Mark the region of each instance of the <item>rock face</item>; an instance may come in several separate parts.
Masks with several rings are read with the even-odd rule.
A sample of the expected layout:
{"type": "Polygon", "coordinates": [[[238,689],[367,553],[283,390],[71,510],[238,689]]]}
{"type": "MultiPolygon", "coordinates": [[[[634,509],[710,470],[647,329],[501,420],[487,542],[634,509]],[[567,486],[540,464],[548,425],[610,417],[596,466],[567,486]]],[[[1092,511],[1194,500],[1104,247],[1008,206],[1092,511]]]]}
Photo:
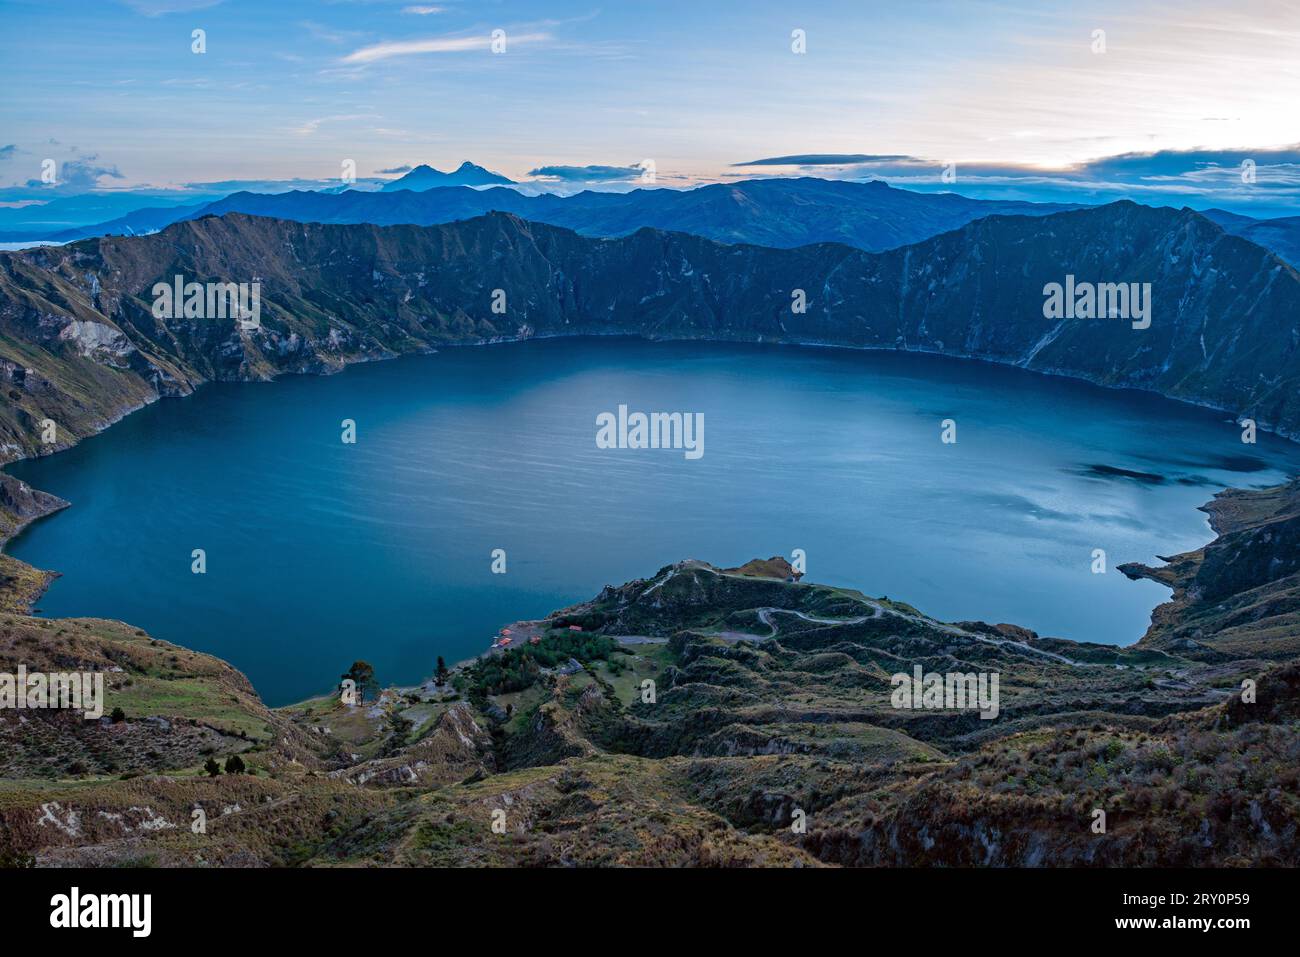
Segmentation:
{"type": "Polygon", "coordinates": [[[1142,388],[1251,417],[1288,435],[1300,435],[1300,276],[1283,261],[1188,210],[1155,209],[1124,203],[1042,217],[989,217],[913,246],[872,254],[836,244],[782,249],[722,245],[699,237],[644,229],[619,240],[595,240],[500,213],[442,226],[320,225],[232,215],[177,224],[154,236],[94,240],[0,255],[0,440],[9,459],[67,445],[161,395],[182,395],[209,379],[266,379],[282,373],[334,371],[349,361],[423,350],[445,343],[474,343],[539,335],[624,334],[648,337],[815,343],[930,352],[988,360],[1120,386],[1142,388]],[[154,318],[152,288],[179,275],[192,282],[260,282],[260,329],[245,330],[234,319],[154,318]],[[1150,328],[1136,330],[1128,319],[1046,319],[1044,288],[1069,276],[1082,282],[1150,284],[1150,328]],[[54,446],[38,444],[39,424],[48,417],[60,425],[54,446]]]}
{"type": "Polygon", "coordinates": [[[1170,558],[1165,566],[1155,569],[1139,564],[1120,565],[1120,570],[1132,578],[1149,577],[1175,590],[1172,601],[1155,609],[1152,626],[1139,645],[1213,662],[1249,655],[1280,662],[1300,656],[1300,479],[1286,485],[1263,491],[1226,490],[1205,508],[1219,537],[1202,549],[1170,558]]]}
{"type": "Polygon", "coordinates": [[[0,546],[32,521],[66,507],[70,504],[59,497],[32,488],[11,475],[0,473],[0,546]]]}
{"type": "MultiPolygon", "coordinates": [[[[68,506],[68,502],[53,495],[34,489],[11,475],[0,473],[0,548],[31,522],[68,506]]],[[[51,572],[40,571],[7,555],[0,554],[0,611],[26,613],[39,598],[56,575],[51,572]]]]}

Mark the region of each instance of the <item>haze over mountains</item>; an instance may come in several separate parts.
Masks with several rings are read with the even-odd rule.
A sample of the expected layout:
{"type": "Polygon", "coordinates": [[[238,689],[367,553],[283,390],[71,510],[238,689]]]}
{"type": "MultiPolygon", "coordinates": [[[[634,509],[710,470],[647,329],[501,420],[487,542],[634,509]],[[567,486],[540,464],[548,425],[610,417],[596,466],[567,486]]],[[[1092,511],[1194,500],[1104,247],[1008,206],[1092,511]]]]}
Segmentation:
{"type": "Polygon", "coordinates": [[[111,237],[0,255],[0,372],[10,393],[0,425],[6,459],[40,451],[37,423],[48,416],[58,421],[63,445],[93,432],[157,395],[184,394],[208,379],[262,379],[284,372],[320,372],[354,361],[463,343],[544,335],[620,334],[667,338],[813,343],[932,352],[994,361],[1116,386],[1137,387],[1254,418],[1264,427],[1300,435],[1300,275],[1277,257],[1193,212],[1122,203],[1043,216],[991,216],[915,244],[876,254],[832,243],[787,249],[721,244],[695,235],[644,228],[620,239],[597,239],[501,213],[435,226],[300,223],[235,213],[179,223],[148,237],[111,237]],[[233,320],[154,318],[152,287],[177,275],[193,282],[261,282],[261,329],[242,331],[233,320]],[[1150,328],[1135,330],[1127,319],[1045,319],[1043,287],[1069,276],[1088,282],[1149,284],[1150,328]],[[497,288],[507,296],[504,314],[490,308],[497,288]],[[808,302],[804,313],[791,308],[800,289],[808,302]]]}
{"type": "Polygon", "coordinates": [[[512,213],[528,220],[568,227],[584,235],[616,237],[647,227],[691,233],[722,242],[743,242],[786,248],[818,242],[840,242],[873,252],[917,241],[985,216],[1000,213],[1042,215],[1071,207],[1048,204],[975,200],[955,194],[926,194],[894,189],[881,182],[860,183],[801,178],[761,180],[706,186],[692,190],[640,189],[625,193],[587,191],[567,197],[548,194],[529,196],[509,188],[436,187],[424,190],[262,193],[240,192],[207,204],[165,209],[146,209],[94,226],[59,232],[47,238],[64,241],[99,235],[148,233],[185,219],[236,212],[304,222],[432,225],[465,219],[495,211],[512,213]]]}
{"type": "MultiPolygon", "coordinates": [[[[589,237],[619,237],[645,227],[690,233],[724,243],[747,243],[784,248],[824,242],[842,243],[867,251],[883,251],[927,239],[985,216],[1009,214],[1039,216],[1081,207],[1060,204],[974,199],[955,193],[923,193],[894,188],[880,181],[852,182],[809,177],[761,179],[682,190],[655,188],[619,193],[587,191],[572,195],[527,195],[505,185],[512,181],[467,162],[451,174],[420,166],[379,190],[297,190],[280,193],[237,192],[217,200],[192,205],[147,207],[95,225],[46,231],[38,235],[0,231],[0,240],[73,241],[94,236],[147,234],[184,220],[233,212],[304,222],[430,225],[458,221],[491,212],[509,212],[527,220],[566,227],[589,237]]],[[[1300,262],[1300,216],[1263,221],[1221,210],[1209,210],[1202,214],[1229,232],[1267,248],[1294,265],[1300,262]]]]}

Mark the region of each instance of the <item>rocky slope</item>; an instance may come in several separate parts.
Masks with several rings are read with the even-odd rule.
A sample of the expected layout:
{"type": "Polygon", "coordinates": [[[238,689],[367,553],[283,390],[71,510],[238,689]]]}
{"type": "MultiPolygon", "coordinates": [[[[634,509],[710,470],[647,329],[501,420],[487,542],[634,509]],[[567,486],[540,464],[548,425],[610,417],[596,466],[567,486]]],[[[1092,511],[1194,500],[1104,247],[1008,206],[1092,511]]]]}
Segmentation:
{"type": "Polygon", "coordinates": [[[1203,549],[1173,557],[1158,570],[1137,563],[1119,566],[1129,577],[1154,579],[1173,589],[1173,600],[1154,611],[1152,626],[1139,644],[1143,647],[1167,650],[1198,660],[1219,661],[1249,655],[1281,662],[1300,656],[1300,482],[1263,492],[1229,489],[1204,508],[1218,537],[1203,549]]]}
{"type": "Polygon", "coordinates": [[[1146,640],[1126,649],[1047,639],[1008,624],[942,623],[901,602],[800,581],[779,557],[725,570],[692,559],[511,630],[539,639],[456,670],[447,684],[391,689],[356,706],[329,696],[271,712],[229,666],[113,623],[0,616],[0,673],[17,667],[99,669],[109,674],[108,708],[122,708],[120,719],[90,722],[59,712],[0,712],[0,861],[13,865],[288,865],[1175,866],[1300,865],[1300,667],[1295,608],[1271,607],[1272,629],[1237,642],[1238,619],[1206,613],[1200,598],[1226,568],[1230,595],[1300,587],[1299,547],[1288,529],[1300,507],[1300,481],[1277,489],[1221,496],[1213,506],[1221,534],[1205,553],[1224,552],[1222,564],[1182,555],[1169,566],[1185,581],[1206,574],[1162,612],[1146,640]],[[922,671],[999,674],[1000,707],[992,720],[963,707],[897,708],[891,675],[922,671]],[[201,764],[237,754],[249,771],[207,778],[201,764]],[[206,814],[206,830],[190,827],[195,808],[206,814]]]}
{"type": "Polygon", "coordinates": [[[499,213],[445,226],[336,226],[267,220],[236,214],[178,224],[149,237],[103,239],[0,255],[0,458],[11,459],[64,447],[159,396],[184,394],[208,379],[265,379],[281,373],[332,371],[348,362],[460,343],[543,335],[604,334],[814,343],[944,353],[1144,389],[1254,417],[1261,426],[1300,436],[1300,275],[1272,255],[1187,210],[1154,209],[1125,203],[1041,217],[989,217],[916,245],[874,255],[835,244],[781,249],[723,245],[693,236],[644,230],[618,240],[594,240],[499,213]],[[1088,281],[1151,283],[1151,326],[1135,330],[1127,319],[1044,319],[1044,286],[1069,275],[1088,281]],[[154,318],[152,288],[178,275],[188,281],[261,283],[261,328],[243,331],[235,319],[154,318]],[[42,442],[45,421],[57,423],[55,442],[42,442]],[[791,309],[800,289],[808,301],[805,313],[791,309]]]}
{"type": "MultiPolygon", "coordinates": [[[[67,502],[57,497],[33,488],[12,476],[0,473],[0,548],[27,526],[36,520],[68,506],[67,502]]],[[[25,612],[43,593],[54,573],[39,571],[4,554],[0,554],[0,611],[25,612]]]]}
{"type": "Polygon", "coordinates": [[[1220,225],[1226,230],[1274,252],[1286,261],[1300,268],[1300,215],[1268,219],[1257,219],[1217,209],[1204,210],[1204,215],[1220,225]]]}

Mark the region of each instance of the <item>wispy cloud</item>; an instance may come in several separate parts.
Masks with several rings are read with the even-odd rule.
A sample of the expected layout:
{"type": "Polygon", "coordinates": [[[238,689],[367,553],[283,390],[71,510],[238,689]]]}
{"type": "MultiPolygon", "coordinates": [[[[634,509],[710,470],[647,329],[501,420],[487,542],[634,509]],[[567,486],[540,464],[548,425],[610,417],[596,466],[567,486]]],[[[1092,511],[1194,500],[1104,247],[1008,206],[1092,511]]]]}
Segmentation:
{"type": "Polygon", "coordinates": [[[839,166],[878,162],[891,162],[905,160],[911,158],[903,155],[871,154],[800,154],[767,158],[732,164],[736,167],[759,166],[839,166]]]}
{"type": "Polygon", "coordinates": [[[445,12],[446,8],[438,6],[422,5],[413,5],[402,8],[401,12],[405,14],[425,16],[445,12]]]}
{"type": "Polygon", "coordinates": [[[294,130],[296,134],[305,136],[314,134],[323,123],[345,122],[363,119],[374,119],[370,114],[337,114],[317,118],[306,121],[294,130]]]}
{"type": "Polygon", "coordinates": [[[312,38],[330,43],[339,44],[352,40],[363,34],[355,31],[341,30],[323,25],[315,21],[305,20],[300,22],[300,25],[312,38]]]}
{"type": "Polygon", "coordinates": [[[191,12],[212,7],[220,4],[223,0],[124,0],[125,4],[136,12],[149,17],[155,17],[167,14],[191,12]]]}
{"type": "MultiPolygon", "coordinates": [[[[415,40],[382,42],[360,48],[342,58],[341,62],[350,64],[371,63],[396,57],[429,54],[461,53],[489,49],[493,43],[491,35],[445,36],[415,40]]],[[[506,35],[507,46],[544,42],[553,39],[549,33],[528,33],[530,34],[506,35]]]]}

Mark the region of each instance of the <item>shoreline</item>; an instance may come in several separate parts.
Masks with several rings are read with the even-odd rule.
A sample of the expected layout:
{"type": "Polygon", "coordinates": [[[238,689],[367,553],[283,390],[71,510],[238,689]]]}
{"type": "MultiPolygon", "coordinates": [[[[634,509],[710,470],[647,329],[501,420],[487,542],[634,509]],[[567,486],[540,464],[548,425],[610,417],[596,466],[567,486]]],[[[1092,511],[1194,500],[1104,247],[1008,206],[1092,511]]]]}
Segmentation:
{"type": "MultiPolygon", "coordinates": [[[[1077,381],[1116,392],[1127,389],[1192,407],[1224,412],[1220,407],[1188,401],[1136,386],[1102,384],[1079,374],[1025,368],[1020,364],[927,349],[872,347],[810,341],[785,340],[654,337],[616,333],[564,333],[491,338],[474,341],[446,343],[408,352],[358,356],[324,369],[283,371],[269,379],[208,379],[183,394],[159,395],[122,411],[82,439],[98,436],[128,416],[163,399],[185,399],[211,382],[271,382],[288,375],[332,375],[344,373],[350,366],[399,359],[410,356],[435,355],[440,349],[482,347],[531,341],[597,338],[633,339],[648,343],[699,343],[839,350],[848,352],[897,353],[937,357],[958,362],[970,362],[1077,381]]],[[[0,604],[19,614],[33,616],[35,606],[61,572],[36,568],[5,552],[5,548],[35,523],[73,505],[48,493],[31,488],[33,494],[49,499],[49,504],[11,527],[7,534],[0,527],[0,571],[9,563],[26,571],[26,589],[17,595],[8,594],[9,590],[0,586],[0,604]]],[[[80,445],[80,439],[42,455],[19,455],[0,464],[0,491],[9,483],[27,484],[3,470],[12,463],[44,458],[80,445]]],[[[1198,509],[1213,517],[1211,508],[1224,492],[1250,492],[1248,487],[1225,485],[1198,509]]],[[[1171,599],[1167,598],[1152,605],[1147,631],[1128,644],[1115,644],[1116,649],[1138,645],[1154,625],[1157,610],[1171,599]]],[[[1300,437],[1259,425],[1259,430],[1300,445],[1300,437]]],[[[1212,520],[1206,523],[1211,537],[1200,545],[1201,549],[1215,541],[1219,533],[1212,520]]],[[[1172,589],[1171,585],[1154,576],[1140,576],[1172,589]]]]}
{"type": "MultiPolygon", "coordinates": [[[[1133,391],[1190,407],[1238,417],[1238,413],[1224,406],[1173,395],[1133,383],[1106,383],[1086,374],[1058,369],[1040,369],[994,358],[926,348],[874,346],[810,340],[787,339],[649,336],[639,334],[590,332],[564,332],[492,337],[469,341],[446,341],[406,352],[342,357],[337,366],[302,370],[282,370],[268,378],[262,377],[206,379],[184,392],[173,394],[155,393],[152,398],[119,410],[91,433],[67,445],[60,445],[50,452],[34,455],[23,453],[9,455],[9,448],[0,453],[0,474],[13,463],[43,458],[73,448],[86,438],[101,434],[130,415],[165,399],[185,399],[203,387],[216,382],[249,383],[270,383],[287,376],[327,376],[341,374],[351,366],[435,354],[442,349],[475,348],[539,341],[554,341],[570,339],[630,339],[648,343],[661,343],[770,346],[865,353],[917,355],[1017,370],[1034,375],[1071,380],[1112,392],[1133,391]]],[[[1293,432],[1257,419],[1256,430],[1300,446],[1300,431],[1293,432]]]]}

